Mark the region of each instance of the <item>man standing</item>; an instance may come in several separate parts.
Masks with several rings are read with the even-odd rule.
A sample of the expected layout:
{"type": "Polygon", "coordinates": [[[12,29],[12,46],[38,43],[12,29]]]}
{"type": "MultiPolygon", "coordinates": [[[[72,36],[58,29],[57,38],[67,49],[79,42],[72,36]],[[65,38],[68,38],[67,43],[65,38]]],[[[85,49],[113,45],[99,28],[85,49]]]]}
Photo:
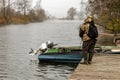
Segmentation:
{"type": "Polygon", "coordinates": [[[85,18],[85,21],[81,27],[80,28],[79,35],[83,41],[83,43],[82,47],[84,60],[83,64],[91,64],[92,59],[95,45],[97,40],[96,38],[98,37],[98,33],[97,28],[94,23],[93,17],[92,16],[88,16],[86,20],[85,18]]]}

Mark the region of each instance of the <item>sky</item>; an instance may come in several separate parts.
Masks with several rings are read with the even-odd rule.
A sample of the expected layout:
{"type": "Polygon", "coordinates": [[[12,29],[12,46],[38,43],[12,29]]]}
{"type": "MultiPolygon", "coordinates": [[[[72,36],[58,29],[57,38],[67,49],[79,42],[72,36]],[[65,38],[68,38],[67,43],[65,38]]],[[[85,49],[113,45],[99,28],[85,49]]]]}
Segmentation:
{"type": "MultiPolygon", "coordinates": [[[[67,16],[67,12],[69,8],[73,7],[77,9],[77,11],[80,11],[80,4],[81,0],[42,0],[41,3],[41,7],[46,11],[53,16],[57,17],[58,18],[66,17],[67,16]]],[[[84,0],[82,1],[86,1],[88,0],[84,0]]],[[[36,1],[37,1],[38,0],[36,0],[36,1]]]]}

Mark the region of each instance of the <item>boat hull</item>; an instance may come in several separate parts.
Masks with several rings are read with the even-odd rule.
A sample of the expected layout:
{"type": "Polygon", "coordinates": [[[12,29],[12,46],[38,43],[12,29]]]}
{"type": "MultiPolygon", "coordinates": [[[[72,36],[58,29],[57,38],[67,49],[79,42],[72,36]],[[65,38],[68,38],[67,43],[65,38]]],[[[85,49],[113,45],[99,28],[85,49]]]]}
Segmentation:
{"type": "Polygon", "coordinates": [[[39,61],[42,62],[54,62],[67,63],[78,63],[82,60],[83,54],[82,56],[82,52],[70,52],[68,53],[50,53],[40,54],[38,57],[39,61]]]}

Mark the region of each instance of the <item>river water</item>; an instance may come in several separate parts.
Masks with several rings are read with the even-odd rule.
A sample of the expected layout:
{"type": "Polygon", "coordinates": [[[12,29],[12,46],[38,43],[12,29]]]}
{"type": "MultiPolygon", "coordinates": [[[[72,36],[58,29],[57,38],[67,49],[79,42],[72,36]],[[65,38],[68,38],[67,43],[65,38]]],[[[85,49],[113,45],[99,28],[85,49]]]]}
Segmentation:
{"type": "Polygon", "coordinates": [[[37,55],[35,56],[31,56],[27,53],[30,51],[30,48],[37,49],[41,43],[45,42],[49,40],[59,44],[58,46],[75,46],[80,45],[80,39],[78,35],[79,27],[79,25],[82,23],[79,21],[71,21],[49,20],[51,21],[46,21],[42,23],[32,23],[24,25],[10,25],[2,27],[0,27],[0,80],[67,80],[70,76],[75,68],[75,66],[66,65],[60,64],[42,64],[44,63],[38,64],[37,55]]]}

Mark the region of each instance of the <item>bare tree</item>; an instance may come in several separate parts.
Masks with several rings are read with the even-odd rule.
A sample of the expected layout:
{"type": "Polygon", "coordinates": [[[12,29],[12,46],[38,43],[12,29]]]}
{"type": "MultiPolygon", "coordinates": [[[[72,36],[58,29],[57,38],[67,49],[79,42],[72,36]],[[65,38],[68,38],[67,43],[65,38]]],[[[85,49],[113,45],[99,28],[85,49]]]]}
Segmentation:
{"type": "Polygon", "coordinates": [[[17,23],[25,23],[38,21],[42,21],[46,19],[46,15],[44,9],[41,8],[41,0],[36,0],[38,1],[35,6],[36,7],[32,8],[32,0],[0,0],[0,24],[9,23],[13,22],[14,24],[14,22],[17,23]]]}
{"type": "Polygon", "coordinates": [[[34,8],[35,8],[36,15],[37,19],[36,17],[37,21],[44,21],[42,20],[46,19],[46,15],[44,9],[41,8],[41,0],[38,0],[34,8]]]}
{"type": "Polygon", "coordinates": [[[25,16],[27,13],[29,9],[31,4],[29,3],[32,1],[28,0],[16,0],[15,3],[15,5],[19,12],[20,12],[25,16]]]}
{"type": "Polygon", "coordinates": [[[24,15],[25,17],[26,13],[28,6],[28,0],[23,0],[23,6],[24,15]]]}
{"type": "Polygon", "coordinates": [[[1,8],[1,14],[2,12],[1,16],[5,18],[3,19],[5,19],[8,24],[11,18],[10,14],[11,16],[11,6],[10,8],[11,4],[11,0],[2,0],[1,3],[3,5],[0,6],[1,8]]]}
{"type": "Polygon", "coordinates": [[[69,8],[69,9],[67,13],[67,15],[68,19],[73,20],[76,13],[76,8],[73,7],[69,8]]]}
{"type": "Polygon", "coordinates": [[[41,9],[41,0],[37,0],[36,4],[34,8],[37,10],[37,9],[41,9]]]}
{"type": "Polygon", "coordinates": [[[6,8],[6,14],[8,23],[9,22],[11,22],[11,6],[10,8],[11,4],[11,0],[8,0],[6,8]]]}
{"type": "Polygon", "coordinates": [[[3,13],[5,20],[6,18],[6,9],[5,6],[6,8],[6,4],[5,0],[3,0],[3,13]]]}

